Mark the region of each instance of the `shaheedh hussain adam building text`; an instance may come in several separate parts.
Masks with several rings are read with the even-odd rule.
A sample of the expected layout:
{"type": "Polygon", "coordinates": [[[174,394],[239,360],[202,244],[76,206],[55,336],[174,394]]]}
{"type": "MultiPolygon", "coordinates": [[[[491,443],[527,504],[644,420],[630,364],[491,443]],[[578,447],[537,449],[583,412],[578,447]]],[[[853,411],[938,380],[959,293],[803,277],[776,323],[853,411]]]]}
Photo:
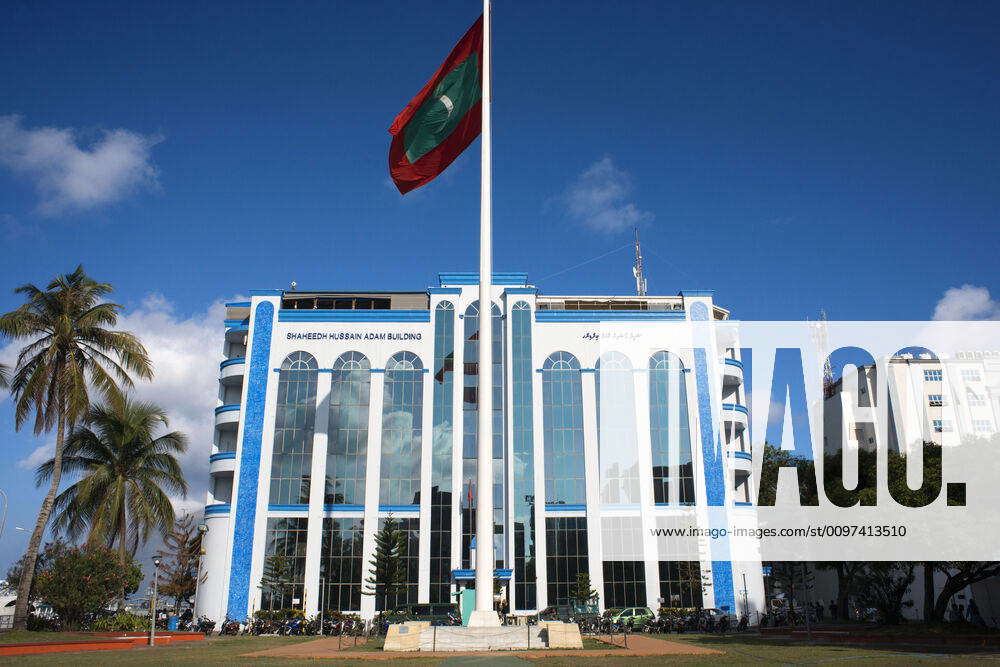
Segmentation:
{"type": "MultiPolygon", "coordinates": [[[[356,612],[370,619],[385,602],[363,592],[379,525],[391,514],[405,535],[406,603],[448,603],[463,588],[472,587],[478,375],[478,273],[441,273],[438,285],[418,292],[252,291],[250,301],[227,304],[225,357],[220,366],[220,400],[216,417],[196,614],[245,620],[256,610],[299,607],[309,616],[321,609],[356,612]],[[260,585],[268,557],[285,554],[293,583],[280,591],[260,585]]],[[[526,614],[566,601],[579,573],[587,573],[603,608],[637,606],[706,606],[740,613],[764,606],[761,561],[664,560],[649,531],[642,530],[641,560],[610,560],[600,523],[614,517],[649,522],[678,508],[705,503],[705,489],[729,482],[728,503],[749,506],[751,481],[742,370],[736,347],[714,349],[705,367],[714,380],[706,383],[703,373],[685,373],[679,395],[661,390],[667,371],[678,358],[666,349],[633,360],[621,354],[613,361],[635,373],[636,430],[643,496],[634,504],[604,504],[598,491],[597,368],[603,362],[598,330],[602,323],[728,319],[729,312],[713,304],[712,292],[694,291],[668,297],[547,296],[528,284],[525,273],[493,274],[495,577],[511,614],[526,614]],[[711,404],[726,413],[725,467],[702,465],[703,428],[695,426],[711,404]],[[672,446],[665,435],[669,397],[678,399],[680,437],[672,446]],[[710,387],[721,388],[724,395],[711,400],[710,387]]]]}

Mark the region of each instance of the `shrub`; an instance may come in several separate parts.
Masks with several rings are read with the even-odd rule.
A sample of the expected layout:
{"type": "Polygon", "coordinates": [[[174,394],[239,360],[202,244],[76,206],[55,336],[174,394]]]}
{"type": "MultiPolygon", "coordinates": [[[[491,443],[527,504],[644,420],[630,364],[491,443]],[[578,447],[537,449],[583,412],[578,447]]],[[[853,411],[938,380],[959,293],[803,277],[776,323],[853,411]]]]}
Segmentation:
{"type": "Polygon", "coordinates": [[[660,607],[658,611],[659,615],[671,618],[684,618],[696,612],[698,608],[692,607],[660,607]]]}
{"type": "Polygon", "coordinates": [[[263,621],[281,621],[293,619],[305,619],[304,610],[293,608],[288,609],[266,610],[257,610],[254,615],[256,619],[263,621]]]}
{"type": "Polygon", "coordinates": [[[82,623],[95,615],[120,596],[123,590],[136,591],[142,579],[142,570],[131,560],[123,567],[117,553],[105,547],[67,548],[53,558],[38,575],[36,589],[39,597],[49,603],[58,615],[67,630],[78,630],[82,623]]]}
{"type": "Polygon", "coordinates": [[[92,630],[100,632],[112,632],[119,631],[126,632],[147,630],[149,627],[149,619],[126,612],[119,612],[117,614],[98,619],[91,624],[92,630]]]}

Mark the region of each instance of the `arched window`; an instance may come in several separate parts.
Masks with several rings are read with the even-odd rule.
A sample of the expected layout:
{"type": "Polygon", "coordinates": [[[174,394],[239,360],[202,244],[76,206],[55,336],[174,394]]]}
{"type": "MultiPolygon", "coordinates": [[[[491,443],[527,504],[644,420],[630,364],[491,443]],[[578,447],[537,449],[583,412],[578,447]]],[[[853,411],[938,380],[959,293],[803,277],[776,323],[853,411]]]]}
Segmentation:
{"type": "MultiPolygon", "coordinates": [[[[472,567],[470,560],[471,539],[475,533],[475,503],[478,497],[476,487],[477,481],[476,464],[478,453],[478,411],[480,390],[479,353],[480,311],[478,300],[467,307],[464,316],[463,420],[463,473],[461,499],[462,533],[462,567],[472,567]]],[[[493,459],[493,469],[494,525],[496,533],[495,548],[499,567],[503,567],[505,542],[502,536],[505,521],[503,516],[504,430],[503,408],[504,404],[503,380],[504,376],[504,337],[502,313],[496,304],[492,304],[492,375],[493,459]]]]}
{"type": "Polygon", "coordinates": [[[545,477],[545,503],[582,504],[586,501],[585,492],[584,441],[581,374],[579,361],[571,353],[557,352],[549,356],[543,364],[543,398],[545,477]]]}
{"type": "Polygon", "coordinates": [[[380,504],[397,505],[419,504],[423,393],[423,369],[420,359],[412,352],[398,352],[387,362],[385,372],[382,426],[380,504]]]}
{"type": "Polygon", "coordinates": [[[691,503],[695,502],[693,466],[687,399],[683,364],[677,356],[667,351],[658,351],[649,358],[650,426],[654,503],[691,503]],[[671,485],[677,485],[676,498],[671,497],[671,485]]]}
{"type": "Polygon", "coordinates": [[[302,351],[290,354],[282,363],[280,368],[272,456],[269,504],[307,504],[309,500],[311,461],[315,422],[315,410],[318,366],[314,356],[302,351]]]}
{"type": "Polygon", "coordinates": [[[328,442],[324,504],[364,504],[368,437],[368,425],[370,393],[370,362],[361,352],[351,351],[343,354],[333,363],[329,415],[328,442]]]}
{"type": "Polygon", "coordinates": [[[601,355],[596,364],[596,401],[598,437],[600,498],[602,503],[619,504],[640,503],[637,434],[635,412],[634,374],[631,363],[625,355],[616,351],[609,351],[601,355]]]}

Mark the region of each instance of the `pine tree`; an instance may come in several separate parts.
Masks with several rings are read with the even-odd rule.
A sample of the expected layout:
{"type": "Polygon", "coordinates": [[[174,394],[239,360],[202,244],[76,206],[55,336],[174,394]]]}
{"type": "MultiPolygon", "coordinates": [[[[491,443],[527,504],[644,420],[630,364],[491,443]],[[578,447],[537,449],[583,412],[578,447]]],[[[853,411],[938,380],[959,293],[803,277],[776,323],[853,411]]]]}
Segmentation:
{"type": "Polygon", "coordinates": [[[597,600],[599,596],[598,592],[591,588],[591,583],[589,574],[585,572],[577,573],[576,582],[570,590],[570,599],[580,607],[597,600]]]}
{"type": "Polygon", "coordinates": [[[164,549],[157,552],[162,562],[160,569],[162,578],[159,589],[164,596],[174,598],[174,613],[179,614],[182,601],[195,595],[198,582],[201,547],[201,536],[193,522],[195,516],[188,514],[179,520],[164,538],[164,549]]]}
{"type": "Polygon", "coordinates": [[[405,535],[391,514],[385,518],[382,528],[375,534],[375,551],[369,566],[369,575],[364,581],[362,595],[376,595],[376,608],[382,610],[395,608],[400,601],[400,595],[405,600],[407,585],[407,576],[404,558],[406,546],[405,535]]]}
{"type": "Polygon", "coordinates": [[[270,596],[271,604],[263,606],[275,609],[285,609],[285,591],[292,585],[294,576],[292,559],[283,554],[275,554],[265,558],[264,570],[259,587],[265,595],[270,596]],[[274,603],[276,597],[279,604],[274,603]]]}

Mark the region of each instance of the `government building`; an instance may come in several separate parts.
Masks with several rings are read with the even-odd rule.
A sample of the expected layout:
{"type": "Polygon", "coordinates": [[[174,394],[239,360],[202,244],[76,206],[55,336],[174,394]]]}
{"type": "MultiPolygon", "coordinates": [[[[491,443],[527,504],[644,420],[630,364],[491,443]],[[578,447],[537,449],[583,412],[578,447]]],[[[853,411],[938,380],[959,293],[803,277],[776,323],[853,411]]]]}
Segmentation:
{"type": "MultiPolygon", "coordinates": [[[[473,587],[479,331],[482,322],[477,273],[441,273],[436,286],[413,292],[257,290],[248,301],[229,303],[213,444],[196,615],[245,620],[258,609],[300,608],[312,616],[322,608],[374,616],[386,601],[364,592],[379,526],[391,515],[405,535],[406,603],[450,603],[458,591],[473,587]],[[289,586],[261,586],[266,566],[277,554],[288,567],[289,586]]],[[[490,323],[493,328],[493,500],[496,597],[511,614],[525,615],[567,601],[580,573],[588,574],[601,608],[634,606],[715,607],[738,615],[764,608],[760,559],[739,560],[704,543],[701,551],[680,559],[654,530],[681,512],[728,517],[753,513],[747,407],[738,345],[714,332],[730,315],[705,291],[684,291],[676,296],[551,296],[530,285],[525,273],[494,273],[490,323]],[[702,323],[706,343],[687,349],[627,346],[613,334],[667,322],[702,323]],[[623,409],[612,419],[599,405],[609,393],[623,409]]]]}

